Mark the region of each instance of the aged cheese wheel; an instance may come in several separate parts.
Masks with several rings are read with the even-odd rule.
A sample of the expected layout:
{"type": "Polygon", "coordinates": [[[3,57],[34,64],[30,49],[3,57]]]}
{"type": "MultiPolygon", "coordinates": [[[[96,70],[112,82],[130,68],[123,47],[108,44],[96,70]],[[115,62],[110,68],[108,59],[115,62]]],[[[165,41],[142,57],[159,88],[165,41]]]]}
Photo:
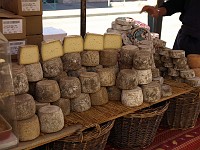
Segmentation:
{"type": "Polygon", "coordinates": [[[40,134],[40,125],[37,115],[32,116],[31,118],[19,121],[17,121],[18,133],[19,141],[28,141],[36,139],[40,134]]]}
{"type": "Polygon", "coordinates": [[[75,77],[79,77],[82,72],[86,72],[86,70],[87,72],[86,67],[81,67],[80,69],[76,70],[71,70],[67,72],[68,76],[75,77]]]}
{"type": "Polygon", "coordinates": [[[121,100],[123,105],[130,107],[140,106],[143,102],[143,98],[142,89],[139,87],[137,87],[131,90],[122,90],[121,100]]]}
{"type": "Polygon", "coordinates": [[[94,93],[98,91],[99,89],[100,91],[100,78],[98,74],[99,73],[91,72],[84,72],[80,74],[79,78],[81,82],[82,92],[85,93],[94,93]]]}
{"type": "Polygon", "coordinates": [[[180,76],[183,78],[191,78],[195,77],[195,73],[193,69],[189,69],[187,70],[181,70],[180,72],[180,76]]]}
{"type": "Polygon", "coordinates": [[[96,105],[103,105],[107,103],[108,103],[108,95],[106,87],[100,87],[102,88],[98,91],[94,93],[92,93],[90,94],[91,104],[95,106],[96,105]]]}
{"type": "Polygon", "coordinates": [[[40,61],[39,63],[29,64],[30,65],[25,65],[26,73],[27,77],[29,82],[34,82],[39,81],[43,79],[43,72],[42,67],[40,61]]]}
{"type": "Polygon", "coordinates": [[[153,61],[152,57],[152,53],[147,51],[139,51],[135,52],[135,53],[133,57],[133,66],[135,69],[142,70],[150,69],[152,65],[153,61]]]}
{"type": "Polygon", "coordinates": [[[98,69],[102,69],[104,67],[102,65],[98,65],[96,66],[87,66],[86,69],[88,72],[97,72],[98,69]]]}
{"type": "Polygon", "coordinates": [[[120,101],[121,99],[121,91],[118,87],[114,86],[110,86],[112,87],[106,87],[107,89],[108,97],[109,101],[120,101]]]}
{"type": "Polygon", "coordinates": [[[151,68],[152,74],[152,76],[153,78],[160,77],[160,70],[157,68],[151,68]]]}
{"type": "Polygon", "coordinates": [[[168,75],[173,76],[179,76],[180,75],[179,71],[178,71],[173,68],[168,68],[168,75]]]}
{"type": "Polygon", "coordinates": [[[40,102],[52,102],[57,101],[60,97],[61,94],[60,93],[59,85],[58,85],[57,81],[53,80],[43,80],[36,83],[36,100],[40,102]]]}
{"type": "Polygon", "coordinates": [[[64,115],[65,116],[70,114],[70,100],[68,99],[61,98],[57,101],[52,103],[52,104],[60,107],[64,115]]]}
{"type": "Polygon", "coordinates": [[[147,84],[151,82],[152,82],[152,74],[151,69],[146,69],[148,70],[136,70],[137,74],[138,82],[139,85],[147,84]]]}
{"type": "Polygon", "coordinates": [[[68,74],[64,71],[63,71],[57,76],[52,78],[48,78],[48,79],[57,81],[58,83],[60,79],[68,76],[68,74]]]}
{"type": "Polygon", "coordinates": [[[124,25],[125,26],[134,25],[135,21],[133,18],[127,17],[117,17],[115,20],[116,24],[124,25]]]}
{"type": "Polygon", "coordinates": [[[112,23],[112,28],[116,30],[120,30],[125,31],[129,30],[133,27],[130,25],[123,25],[117,24],[114,20],[112,23]]]}
{"type": "Polygon", "coordinates": [[[200,55],[198,54],[191,54],[187,55],[188,64],[191,69],[196,68],[200,68],[200,55]]]}
{"type": "Polygon", "coordinates": [[[199,87],[200,85],[200,77],[195,77],[193,78],[189,78],[185,79],[185,83],[186,83],[193,87],[199,87]]]}
{"type": "Polygon", "coordinates": [[[82,53],[81,51],[81,55],[82,65],[85,66],[95,66],[99,65],[99,58],[100,60],[99,55],[99,51],[83,51],[82,53]]]}
{"type": "Polygon", "coordinates": [[[76,52],[77,53],[68,53],[64,54],[61,58],[63,63],[63,67],[64,71],[75,70],[77,70],[81,68],[81,57],[80,53],[76,52]]]}
{"type": "Polygon", "coordinates": [[[150,102],[148,103],[157,102],[161,97],[161,85],[159,83],[155,82],[151,82],[151,83],[144,85],[142,85],[142,89],[144,102],[150,102]]]}
{"type": "Polygon", "coordinates": [[[185,57],[185,51],[183,50],[170,50],[169,53],[170,57],[173,58],[181,58],[185,57]]]}
{"type": "Polygon", "coordinates": [[[161,76],[159,77],[152,78],[152,81],[155,81],[159,83],[159,84],[163,84],[164,82],[164,78],[161,76]]]}
{"type": "Polygon", "coordinates": [[[181,58],[173,58],[173,63],[176,65],[180,66],[187,65],[187,58],[185,57],[181,58]]]}
{"type": "Polygon", "coordinates": [[[195,68],[193,69],[195,73],[196,78],[197,77],[200,77],[200,68],[195,68]]]}
{"type": "Polygon", "coordinates": [[[38,113],[38,117],[40,122],[40,126],[41,132],[46,133],[52,133],[60,131],[64,126],[64,116],[62,111],[60,107],[53,105],[49,105],[51,106],[45,106],[39,109],[38,113]]]}
{"type": "Polygon", "coordinates": [[[117,87],[124,90],[130,90],[135,88],[138,84],[137,72],[135,70],[131,69],[124,69],[120,71],[117,76],[116,83],[117,87]]]}
{"type": "Polygon", "coordinates": [[[63,64],[61,58],[57,57],[58,58],[55,58],[45,61],[42,62],[42,66],[44,75],[44,77],[55,77],[62,73],[63,71],[63,64]]]}
{"type": "Polygon", "coordinates": [[[71,110],[75,112],[82,112],[87,110],[91,108],[91,100],[89,94],[81,93],[82,94],[78,97],[74,99],[71,99],[71,110]]]}
{"type": "Polygon", "coordinates": [[[172,63],[172,58],[168,56],[163,56],[165,55],[161,56],[161,61],[167,63],[172,63]]]}
{"type": "Polygon", "coordinates": [[[98,73],[100,78],[100,82],[101,86],[111,86],[115,85],[116,76],[115,74],[115,70],[111,68],[101,68],[103,69],[98,69],[97,72],[98,73]]]}
{"type": "Polygon", "coordinates": [[[36,109],[36,113],[38,113],[38,110],[43,107],[45,106],[49,106],[51,104],[49,103],[41,103],[37,101],[35,101],[36,109]]]}
{"type": "Polygon", "coordinates": [[[16,114],[16,119],[18,120],[22,120],[30,118],[34,115],[36,111],[36,107],[34,99],[30,94],[20,94],[22,95],[17,95],[15,96],[16,114]]]}
{"type": "Polygon", "coordinates": [[[81,93],[81,85],[80,80],[76,77],[63,77],[65,78],[61,78],[59,81],[59,85],[62,99],[63,98],[70,98],[68,99],[79,97],[81,93]]]}
{"type": "Polygon", "coordinates": [[[118,51],[117,51],[114,49],[109,49],[111,50],[106,50],[100,51],[99,55],[100,57],[100,64],[104,66],[113,66],[117,64],[118,58],[118,51]]]}
{"type": "Polygon", "coordinates": [[[173,95],[172,94],[172,89],[170,85],[164,84],[162,86],[161,84],[161,89],[162,97],[165,97],[173,95]]]}

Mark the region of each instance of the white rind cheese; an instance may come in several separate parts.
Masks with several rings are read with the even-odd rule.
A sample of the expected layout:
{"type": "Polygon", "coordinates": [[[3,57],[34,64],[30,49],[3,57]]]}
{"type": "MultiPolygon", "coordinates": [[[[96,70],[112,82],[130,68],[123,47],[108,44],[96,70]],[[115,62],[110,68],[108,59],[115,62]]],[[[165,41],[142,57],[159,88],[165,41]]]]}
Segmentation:
{"type": "Polygon", "coordinates": [[[116,75],[115,74],[115,70],[111,68],[101,68],[103,69],[98,69],[97,72],[99,74],[101,86],[111,86],[115,85],[116,75]]]}
{"type": "Polygon", "coordinates": [[[103,105],[107,103],[108,103],[108,95],[106,87],[100,87],[102,88],[98,91],[94,93],[92,93],[90,94],[91,104],[96,106],[97,105],[103,105]]]}
{"type": "Polygon", "coordinates": [[[140,85],[147,84],[151,82],[152,82],[152,74],[151,69],[146,69],[148,70],[136,70],[138,79],[138,84],[140,85]]]}
{"type": "Polygon", "coordinates": [[[190,78],[194,78],[195,77],[195,73],[193,69],[190,69],[186,70],[181,70],[180,72],[180,76],[183,78],[187,78],[185,79],[190,78]]]}
{"type": "Polygon", "coordinates": [[[120,49],[122,46],[122,38],[121,34],[109,33],[105,33],[104,36],[104,50],[111,49],[120,49]]]}
{"type": "Polygon", "coordinates": [[[84,38],[84,50],[90,50],[99,51],[103,50],[103,46],[104,48],[103,43],[104,39],[102,34],[88,33],[87,32],[84,38]]]}
{"type": "Polygon", "coordinates": [[[36,63],[30,64],[29,65],[25,65],[26,74],[29,82],[35,82],[39,81],[43,79],[43,70],[40,62],[36,63]]]}
{"type": "Polygon", "coordinates": [[[185,57],[185,51],[183,50],[170,50],[169,52],[169,56],[172,58],[181,58],[185,57]]]}

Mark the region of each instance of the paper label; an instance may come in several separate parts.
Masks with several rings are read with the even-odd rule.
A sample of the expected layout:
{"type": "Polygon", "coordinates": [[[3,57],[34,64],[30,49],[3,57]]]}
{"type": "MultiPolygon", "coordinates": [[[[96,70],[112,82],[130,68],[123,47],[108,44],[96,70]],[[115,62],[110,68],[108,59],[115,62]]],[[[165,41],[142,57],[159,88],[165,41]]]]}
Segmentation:
{"type": "Polygon", "coordinates": [[[40,11],[40,0],[21,0],[22,6],[22,10],[23,12],[34,11],[40,11]]]}
{"type": "Polygon", "coordinates": [[[24,45],[25,45],[25,40],[20,40],[22,41],[9,41],[10,54],[13,55],[18,54],[19,48],[19,46],[24,45]]]}
{"type": "Polygon", "coordinates": [[[7,20],[2,20],[3,28],[3,34],[10,34],[23,33],[22,23],[22,19],[5,19],[7,20]]]}

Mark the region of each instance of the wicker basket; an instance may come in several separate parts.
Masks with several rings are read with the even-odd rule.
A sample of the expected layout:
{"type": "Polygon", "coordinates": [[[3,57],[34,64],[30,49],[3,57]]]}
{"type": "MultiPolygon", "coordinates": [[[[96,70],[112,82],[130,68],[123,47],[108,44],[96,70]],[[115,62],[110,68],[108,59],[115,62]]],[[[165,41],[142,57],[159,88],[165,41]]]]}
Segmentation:
{"type": "MultiPolygon", "coordinates": [[[[46,145],[45,144],[45,149],[48,150],[104,150],[105,147],[107,142],[108,137],[112,128],[114,124],[114,120],[113,120],[99,126],[92,128],[87,129],[81,132],[81,134],[77,134],[72,136],[66,137],[60,140],[52,142],[46,145]]],[[[44,147],[43,148],[44,150],[44,147]]]]}
{"type": "Polygon", "coordinates": [[[144,109],[133,114],[130,114],[120,118],[116,119],[114,126],[109,137],[109,142],[114,146],[119,147],[117,148],[129,149],[133,150],[134,149],[141,149],[146,147],[150,145],[153,141],[159,125],[164,113],[167,109],[169,104],[168,102],[163,102],[165,103],[160,103],[148,108],[144,109]]]}
{"type": "Polygon", "coordinates": [[[165,114],[165,117],[163,118],[167,119],[167,121],[169,128],[174,129],[185,129],[194,127],[196,123],[198,116],[200,112],[200,101],[199,92],[200,91],[196,90],[191,92],[190,93],[184,94],[174,98],[175,99],[170,100],[170,104],[168,109],[165,114]]]}

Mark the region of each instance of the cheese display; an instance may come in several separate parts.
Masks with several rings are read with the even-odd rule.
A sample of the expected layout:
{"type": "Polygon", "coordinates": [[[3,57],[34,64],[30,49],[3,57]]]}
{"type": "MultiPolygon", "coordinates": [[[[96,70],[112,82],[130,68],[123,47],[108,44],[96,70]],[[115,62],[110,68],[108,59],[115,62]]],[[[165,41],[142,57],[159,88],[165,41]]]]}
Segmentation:
{"type": "Polygon", "coordinates": [[[58,85],[57,81],[51,80],[43,80],[36,83],[36,100],[39,102],[48,102],[46,103],[57,101],[60,97],[61,94],[60,93],[59,85],[58,85]]]}
{"type": "Polygon", "coordinates": [[[78,97],[74,99],[72,99],[70,100],[71,104],[71,110],[75,112],[83,112],[91,108],[91,100],[89,94],[81,93],[82,94],[78,97]]]}
{"type": "Polygon", "coordinates": [[[161,93],[162,97],[165,97],[173,95],[172,94],[172,89],[169,85],[165,84],[161,85],[161,93]]]}
{"type": "Polygon", "coordinates": [[[117,51],[113,49],[108,49],[110,50],[106,50],[100,51],[99,55],[100,57],[100,64],[104,66],[112,66],[116,65],[118,61],[118,57],[119,55],[118,51],[117,51]]]}
{"type": "Polygon", "coordinates": [[[86,33],[85,37],[84,38],[84,50],[90,50],[99,51],[103,50],[104,46],[103,44],[104,42],[104,36],[101,34],[90,33],[86,33]]]}
{"type": "Polygon", "coordinates": [[[120,49],[122,46],[122,39],[121,34],[111,33],[105,33],[104,36],[104,42],[103,47],[104,45],[104,50],[111,49],[120,49]]]}
{"type": "Polygon", "coordinates": [[[137,74],[138,82],[139,85],[147,84],[151,82],[152,82],[152,74],[151,69],[146,69],[148,70],[136,70],[137,74]]]}
{"type": "Polygon", "coordinates": [[[140,106],[143,102],[143,98],[142,89],[140,87],[136,87],[136,88],[129,90],[122,90],[121,100],[123,105],[130,107],[140,106]]]}
{"type": "Polygon", "coordinates": [[[191,54],[187,55],[188,64],[191,69],[196,68],[200,68],[200,55],[198,54],[191,54]]]}
{"type": "Polygon", "coordinates": [[[23,45],[19,47],[18,58],[19,64],[23,65],[27,64],[38,63],[39,61],[40,56],[39,55],[39,49],[37,45],[23,45]]]}
{"type": "Polygon", "coordinates": [[[43,70],[40,62],[36,63],[30,64],[29,65],[25,65],[26,74],[29,82],[34,82],[39,81],[43,79],[43,70]]]}
{"type": "Polygon", "coordinates": [[[195,73],[193,69],[189,69],[187,70],[181,70],[180,73],[180,77],[188,79],[186,78],[194,78],[195,77],[195,73]]]}
{"type": "Polygon", "coordinates": [[[121,90],[116,86],[109,86],[111,87],[106,87],[107,89],[108,97],[109,101],[120,101],[121,99],[121,90]]]}
{"type": "Polygon", "coordinates": [[[101,68],[103,69],[98,69],[97,72],[98,73],[100,78],[100,82],[101,86],[111,86],[115,85],[116,76],[115,74],[115,70],[111,68],[101,68]]]}
{"type": "Polygon", "coordinates": [[[83,51],[83,40],[82,36],[78,35],[67,35],[69,36],[65,36],[64,39],[63,45],[64,51],[64,53],[70,53],[79,52],[83,51]]]}
{"type": "Polygon", "coordinates": [[[62,111],[64,116],[71,114],[70,113],[70,108],[71,110],[70,105],[70,100],[69,99],[61,98],[57,101],[52,103],[52,105],[55,105],[61,108],[62,111]]]}
{"type": "Polygon", "coordinates": [[[52,77],[55,77],[62,73],[63,71],[63,65],[61,59],[62,58],[56,57],[58,58],[53,58],[49,60],[45,61],[42,62],[42,65],[44,77],[47,77],[45,78],[50,77],[48,78],[52,77]]]}
{"type": "Polygon", "coordinates": [[[34,115],[36,111],[36,107],[34,99],[30,94],[20,94],[22,95],[17,95],[15,96],[16,114],[16,119],[18,120],[22,120],[30,118],[34,115]]]}
{"type": "Polygon", "coordinates": [[[131,69],[123,69],[122,71],[121,69],[117,76],[116,83],[117,87],[123,90],[129,90],[133,89],[138,85],[138,81],[137,72],[135,70],[131,69]]]}
{"type": "Polygon", "coordinates": [[[62,44],[60,40],[51,40],[49,41],[43,41],[41,44],[41,56],[43,61],[46,61],[51,59],[54,58],[63,56],[64,53],[63,50],[62,44]]]}
{"type": "Polygon", "coordinates": [[[84,72],[80,74],[79,78],[81,82],[81,86],[83,94],[84,93],[94,93],[100,90],[100,78],[98,74],[99,73],[91,72],[84,72]]]}
{"type": "Polygon", "coordinates": [[[17,124],[17,129],[19,137],[19,140],[22,141],[29,141],[37,138],[40,134],[40,125],[37,115],[32,116],[31,118],[24,120],[18,121],[17,124]]]}
{"type": "Polygon", "coordinates": [[[62,98],[66,98],[69,99],[79,97],[81,93],[81,85],[80,80],[76,77],[64,77],[59,80],[59,84],[61,96],[62,98]]]}
{"type": "Polygon", "coordinates": [[[64,116],[60,107],[53,105],[49,105],[51,106],[45,106],[39,109],[38,113],[38,117],[40,122],[40,128],[41,132],[46,133],[53,133],[61,130],[64,126],[64,116]]]}
{"type": "Polygon", "coordinates": [[[84,51],[82,52],[81,53],[81,62],[83,66],[95,66],[99,65],[99,60],[100,60],[99,56],[99,52],[97,51],[84,51]]]}
{"type": "Polygon", "coordinates": [[[90,94],[91,104],[94,105],[103,105],[107,103],[108,101],[108,95],[106,87],[101,87],[100,90],[94,93],[92,93],[90,94]]]}
{"type": "Polygon", "coordinates": [[[80,69],[81,67],[81,57],[80,53],[68,53],[64,54],[61,58],[63,63],[63,67],[65,71],[76,70],[80,69]]]}

